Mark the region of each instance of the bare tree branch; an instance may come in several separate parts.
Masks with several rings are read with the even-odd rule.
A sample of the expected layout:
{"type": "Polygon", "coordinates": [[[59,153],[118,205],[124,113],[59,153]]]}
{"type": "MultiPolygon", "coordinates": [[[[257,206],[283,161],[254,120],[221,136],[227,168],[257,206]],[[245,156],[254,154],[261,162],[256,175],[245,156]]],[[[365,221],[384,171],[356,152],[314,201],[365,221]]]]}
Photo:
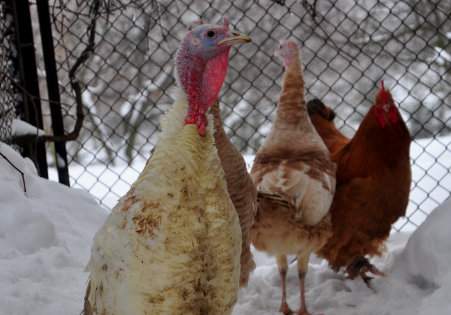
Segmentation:
{"type": "MultiPolygon", "coordinates": [[[[88,43],[84,50],[69,71],[69,76],[71,87],[75,94],[76,108],[76,119],[74,127],[72,131],[63,135],[33,135],[13,136],[12,141],[17,144],[29,143],[29,141],[62,142],[72,141],[77,139],[83,126],[84,116],[82,94],[82,88],[80,82],[76,77],[76,74],[79,69],[89,58],[94,51],[95,44],[96,26],[97,20],[100,14],[99,11],[101,0],[95,0],[90,8],[91,18],[91,22],[88,26],[87,30],[88,38],[88,43]]],[[[12,79],[12,81],[16,88],[20,89],[30,100],[33,106],[37,106],[34,100],[34,96],[12,79]]]]}
{"type": "Polygon", "coordinates": [[[25,176],[23,171],[21,170],[8,159],[4,154],[0,152],[0,156],[8,162],[14,169],[20,173],[22,178],[24,194],[25,193],[27,192],[26,187],[25,176]]]}

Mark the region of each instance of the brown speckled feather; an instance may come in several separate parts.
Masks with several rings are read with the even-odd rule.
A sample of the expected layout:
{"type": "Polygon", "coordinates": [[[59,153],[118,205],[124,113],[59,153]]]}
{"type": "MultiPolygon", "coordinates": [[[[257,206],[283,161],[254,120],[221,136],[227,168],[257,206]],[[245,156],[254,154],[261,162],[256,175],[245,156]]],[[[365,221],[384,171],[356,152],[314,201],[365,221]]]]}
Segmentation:
{"type": "Polygon", "coordinates": [[[252,240],[254,245],[257,249],[273,255],[277,255],[284,253],[296,254],[300,251],[310,252],[322,247],[325,244],[332,233],[331,226],[331,218],[329,213],[318,223],[314,225],[310,225],[300,222],[295,217],[292,207],[289,203],[275,195],[271,195],[263,193],[258,193],[259,209],[263,209],[257,214],[256,221],[252,230],[252,240]]]}
{"type": "MultiPolygon", "coordinates": [[[[335,187],[335,165],[331,160],[330,155],[324,143],[313,126],[307,111],[304,98],[304,81],[302,75],[302,69],[300,61],[296,60],[285,72],[283,87],[279,101],[276,118],[270,133],[257,153],[251,173],[258,190],[267,193],[277,194],[295,205],[294,211],[303,212],[308,215],[303,219],[305,224],[316,224],[326,215],[329,209],[329,201],[333,195],[335,187]],[[325,204],[316,206],[314,200],[309,200],[312,191],[318,191],[319,186],[327,192],[324,196],[325,204]]],[[[297,213],[297,219],[303,214],[297,213]]]]}
{"type": "Polygon", "coordinates": [[[250,238],[249,234],[254,221],[257,209],[256,202],[257,194],[256,189],[248,172],[246,166],[244,159],[241,154],[230,141],[224,131],[220,114],[219,102],[212,107],[212,112],[214,117],[215,129],[215,135],[214,135],[219,157],[223,166],[229,194],[238,214],[240,222],[243,237],[241,259],[241,268],[240,285],[244,286],[247,284],[251,271],[256,267],[250,250],[250,238]]]}
{"type": "Polygon", "coordinates": [[[308,314],[305,298],[305,277],[307,273],[310,254],[320,249],[331,235],[331,224],[329,210],[335,190],[335,176],[336,166],[331,160],[329,151],[314,127],[308,114],[304,98],[304,81],[298,46],[292,41],[281,42],[279,50],[285,66],[285,72],[275,120],[267,137],[258,151],[251,171],[251,175],[258,192],[258,211],[255,223],[251,231],[252,242],[256,248],[275,256],[280,274],[282,291],[280,311],[286,314],[291,314],[286,298],[287,255],[296,255],[300,288],[300,300],[301,308],[297,314],[308,314]]]}

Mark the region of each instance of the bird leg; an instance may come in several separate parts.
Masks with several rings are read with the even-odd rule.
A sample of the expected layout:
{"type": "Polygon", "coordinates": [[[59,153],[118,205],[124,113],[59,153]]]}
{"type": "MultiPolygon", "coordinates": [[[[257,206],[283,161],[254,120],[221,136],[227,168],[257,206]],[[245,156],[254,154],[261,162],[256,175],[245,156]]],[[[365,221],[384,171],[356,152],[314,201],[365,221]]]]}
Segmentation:
{"type": "Polygon", "coordinates": [[[371,289],[370,282],[373,278],[367,274],[370,273],[379,276],[385,276],[385,274],[372,264],[369,261],[366,257],[362,256],[358,256],[350,263],[346,269],[349,278],[354,279],[358,276],[360,276],[367,286],[371,289]]]}
{"type": "Polygon", "coordinates": [[[281,301],[281,305],[279,311],[285,315],[290,315],[293,313],[292,312],[287,303],[286,298],[286,278],[288,267],[287,258],[285,255],[281,255],[276,257],[278,267],[281,279],[282,297],[281,301]]]}
{"type": "Polygon", "coordinates": [[[309,255],[309,254],[305,255],[298,255],[297,257],[298,273],[300,289],[300,310],[298,311],[298,315],[310,315],[310,314],[307,309],[305,297],[305,277],[308,269],[309,255]]]}

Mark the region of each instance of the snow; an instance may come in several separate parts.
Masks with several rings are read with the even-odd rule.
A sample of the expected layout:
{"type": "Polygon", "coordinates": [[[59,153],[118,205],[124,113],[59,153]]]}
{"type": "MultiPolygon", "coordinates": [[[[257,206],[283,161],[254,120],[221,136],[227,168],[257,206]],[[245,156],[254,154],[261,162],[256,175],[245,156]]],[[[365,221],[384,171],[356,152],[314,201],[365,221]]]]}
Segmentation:
{"type": "Polygon", "coordinates": [[[447,64],[449,62],[451,62],[451,54],[449,53],[444,49],[437,47],[435,47],[436,54],[434,57],[439,64],[443,66],[447,64]]]}
{"type": "Polygon", "coordinates": [[[0,152],[25,174],[26,193],[24,190],[21,175],[0,156],[0,212],[2,216],[0,223],[0,315],[42,315],[71,314],[77,315],[80,313],[87,276],[83,271],[90,252],[90,245],[94,234],[102,223],[107,214],[88,193],[77,189],[71,189],[56,183],[39,178],[31,161],[24,158],[4,144],[0,142],[0,152]]]}
{"type": "MultiPolygon", "coordinates": [[[[420,315],[451,314],[451,301],[449,293],[451,289],[451,230],[448,225],[451,220],[451,198],[431,213],[425,221],[410,237],[405,233],[395,233],[388,242],[388,253],[382,258],[375,260],[377,266],[383,269],[388,276],[373,280],[374,293],[360,280],[353,281],[345,279],[343,275],[332,272],[324,261],[316,259],[311,261],[306,284],[308,289],[307,302],[313,313],[321,313],[328,315],[420,315]]],[[[280,304],[280,280],[274,260],[260,254],[258,258],[257,268],[251,277],[249,286],[241,291],[239,300],[235,308],[234,315],[274,315],[280,304]]],[[[298,295],[297,269],[294,262],[290,267],[288,275],[288,302],[294,308],[299,308],[298,295]]]]}
{"type": "Polygon", "coordinates": [[[40,136],[45,135],[45,131],[38,128],[22,120],[18,119],[13,119],[12,125],[11,130],[12,128],[12,135],[15,136],[36,135],[40,136]]]}
{"type": "MultiPolygon", "coordinates": [[[[31,162],[22,158],[6,145],[0,144],[0,151],[25,173],[26,189],[25,193],[20,174],[0,157],[0,212],[2,216],[0,223],[0,315],[79,315],[82,308],[87,275],[83,270],[88,260],[93,236],[105,219],[107,211],[101,208],[89,194],[77,189],[65,187],[56,183],[39,178],[31,162]]],[[[308,305],[313,314],[338,315],[416,315],[451,314],[451,301],[449,293],[451,289],[451,230],[448,225],[451,220],[451,198],[434,210],[414,233],[393,233],[387,244],[387,254],[372,261],[388,275],[373,281],[374,292],[360,280],[351,281],[329,269],[326,262],[312,256],[306,284],[308,305]]],[[[254,251],[257,267],[251,277],[248,287],[241,290],[233,315],[276,315],[280,301],[280,281],[274,258],[254,251]]],[[[299,308],[297,270],[293,262],[288,271],[288,301],[293,309],[299,308]]],[[[252,157],[247,157],[248,163],[252,162],[252,157]]]]}
{"type": "Polygon", "coordinates": [[[427,220],[417,230],[408,241],[404,252],[400,256],[396,266],[398,272],[408,278],[413,282],[422,283],[421,286],[434,288],[438,287],[451,278],[451,234],[449,226],[451,219],[451,198],[446,202],[437,208],[429,215],[427,220]]]}

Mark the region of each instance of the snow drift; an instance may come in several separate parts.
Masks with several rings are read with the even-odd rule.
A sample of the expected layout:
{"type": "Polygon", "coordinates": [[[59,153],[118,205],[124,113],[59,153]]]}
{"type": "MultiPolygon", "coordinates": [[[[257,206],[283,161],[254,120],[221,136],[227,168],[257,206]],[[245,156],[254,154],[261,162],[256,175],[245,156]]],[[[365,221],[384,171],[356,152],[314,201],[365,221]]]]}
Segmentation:
{"type": "Polygon", "coordinates": [[[398,276],[406,282],[422,291],[425,296],[419,303],[418,314],[424,315],[447,314],[451,314],[451,230],[450,226],[451,222],[451,198],[436,208],[410,238],[404,250],[397,260],[392,271],[398,276]]]}
{"type": "Polygon", "coordinates": [[[42,315],[79,314],[82,308],[83,294],[86,284],[87,275],[83,271],[90,254],[92,238],[106,216],[106,211],[101,208],[88,193],[75,189],[71,189],[56,183],[39,178],[31,161],[23,158],[13,150],[0,142],[0,152],[25,174],[25,193],[22,178],[19,172],[10,165],[4,158],[0,156],[0,212],[2,217],[0,221],[0,315],[42,315]]]}
{"type": "MultiPolygon", "coordinates": [[[[33,165],[6,145],[0,143],[0,152],[25,173],[26,193],[20,173],[0,156],[0,212],[2,216],[0,223],[0,315],[79,315],[82,307],[87,275],[83,270],[89,258],[93,236],[106,218],[107,212],[100,207],[89,194],[77,189],[73,189],[39,178],[33,165]]],[[[385,256],[374,260],[375,264],[387,273],[387,277],[373,280],[374,292],[366,287],[361,280],[347,281],[343,275],[332,272],[324,261],[314,258],[311,262],[306,284],[308,289],[307,298],[313,314],[322,313],[326,315],[424,315],[451,314],[451,230],[448,225],[451,221],[451,199],[436,209],[412,235],[401,233],[393,234],[387,244],[388,250],[385,256]]],[[[280,281],[274,258],[255,252],[257,267],[247,288],[241,290],[233,315],[276,315],[280,301],[280,281]]],[[[296,266],[291,265],[288,275],[288,301],[292,307],[298,307],[298,286],[296,266]]]]}
{"type": "MultiPolygon", "coordinates": [[[[451,230],[449,226],[451,219],[451,198],[442,205],[433,211],[423,224],[408,239],[408,235],[403,233],[393,234],[388,242],[388,251],[384,257],[375,260],[377,266],[384,270],[388,276],[373,280],[374,292],[360,280],[347,280],[343,275],[332,272],[324,261],[315,260],[310,263],[310,271],[307,277],[307,302],[311,307],[311,313],[322,313],[326,315],[424,315],[451,314],[451,230]]],[[[253,275],[247,288],[242,291],[234,315],[271,315],[276,313],[280,304],[280,286],[278,272],[273,258],[266,257],[258,259],[258,266],[253,275]]],[[[297,270],[295,264],[291,264],[288,276],[289,305],[298,306],[297,270]]]]}

